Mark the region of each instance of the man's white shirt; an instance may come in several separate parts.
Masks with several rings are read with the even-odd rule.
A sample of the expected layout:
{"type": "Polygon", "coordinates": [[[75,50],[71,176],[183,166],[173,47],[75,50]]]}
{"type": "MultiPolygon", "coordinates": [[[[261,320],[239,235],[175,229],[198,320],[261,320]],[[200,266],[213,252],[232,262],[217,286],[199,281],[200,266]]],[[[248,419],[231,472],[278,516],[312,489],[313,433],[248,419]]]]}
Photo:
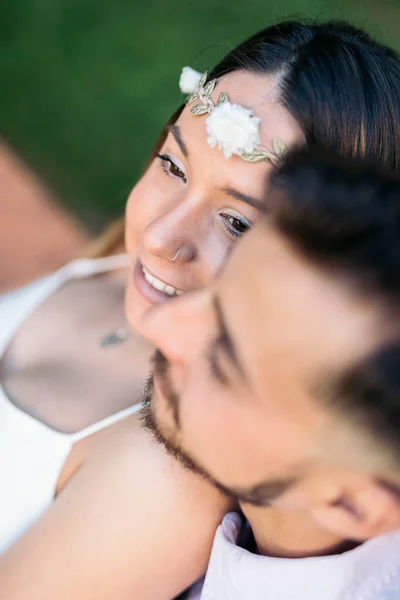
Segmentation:
{"type": "Polygon", "coordinates": [[[332,556],[297,559],[272,558],[251,553],[236,544],[242,524],[241,518],[235,513],[229,513],[223,520],[216,533],[210,560],[204,583],[193,587],[187,600],[400,600],[400,530],[370,540],[350,551],[332,556]]]}

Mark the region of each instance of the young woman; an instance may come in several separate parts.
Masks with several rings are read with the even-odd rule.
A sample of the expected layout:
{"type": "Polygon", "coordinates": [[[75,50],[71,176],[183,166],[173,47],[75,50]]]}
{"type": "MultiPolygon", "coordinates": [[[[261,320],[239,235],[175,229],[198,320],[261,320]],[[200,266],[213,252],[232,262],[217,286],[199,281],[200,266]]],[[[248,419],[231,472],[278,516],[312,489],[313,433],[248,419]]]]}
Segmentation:
{"type": "MultiPolygon", "coordinates": [[[[193,92],[190,103],[181,107],[166,126],[149,167],[130,195],[126,215],[126,244],[128,257],[119,255],[97,260],[75,261],[49,277],[0,299],[1,390],[0,395],[0,552],[0,597],[14,600],[59,599],[168,600],[183,590],[204,573],[215,529],[230,502],[204,482],[176,465],[140,428],[137,412],[142,384],[150,368],[151,346],[139,335],[143,318],[152,305],[207,285],[217,276],[234,244],[258,218],[260,203],[265,203],[265,180],[286,149],[296,144],[317,143],[347,155],[363,156],[400,171],[400,61],[391,50],[372,41],[365,33],[341,22],[316,25],[284,23],[261,31],[228,54],[205,79],[186,70],[181,88],[193,92]],[[123,305],[123,294],[130,328],[126,327],[123,305]]],[[[118,234],[107,246],[117,246],[122,240],[118,234]]]]}

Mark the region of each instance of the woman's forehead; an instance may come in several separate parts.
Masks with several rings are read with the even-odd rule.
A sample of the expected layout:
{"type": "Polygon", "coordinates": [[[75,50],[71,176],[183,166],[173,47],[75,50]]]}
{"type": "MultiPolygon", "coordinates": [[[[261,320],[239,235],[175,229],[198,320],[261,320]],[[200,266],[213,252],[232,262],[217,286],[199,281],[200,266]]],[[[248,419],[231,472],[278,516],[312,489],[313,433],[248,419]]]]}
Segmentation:
{"type": "MultiPolygon", "coordinates": [[[[238,104],[253,111],[255,115],[261,119],[259,132],[262,146],[272,151],[274,138],[278,138],[289,148],[305,141],[303,133],[298,123],[287,110],[279,102],[279,77],[262,76],[243,71],[235,71],[218,79],[211,97],[216,105],[221,92],[225,92],[232,104],[238,104]]],[[[187,145],[193,145],[199,142],[207,143],[206,115],[194,116],[190,111],[191,106],[186,106],[176,123],[181,127],[183,135],[188,138],[187,145]]]]}

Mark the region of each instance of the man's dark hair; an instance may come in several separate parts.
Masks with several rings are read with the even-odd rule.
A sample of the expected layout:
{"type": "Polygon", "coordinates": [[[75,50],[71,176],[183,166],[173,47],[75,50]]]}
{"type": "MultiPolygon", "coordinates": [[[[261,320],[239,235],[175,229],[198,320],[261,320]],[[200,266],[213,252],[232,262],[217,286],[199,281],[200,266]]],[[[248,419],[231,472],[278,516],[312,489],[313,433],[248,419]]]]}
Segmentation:
{"type": "Polygon", "coordinates": [[[329,398],[336,410],[369,431],[381,446],[390,448],[398,466],[400,466],[400,221],[400,178],[364,161],[328,155],[319,149],[308,151],[299,149],[289,155],[284,165],[273,174],[270,181],[273,201],[269,218],[290,244],[313,264],[329,272],[344,285],[351,286],[353,292],[366,298],[376,305],[391,326],[391,334],[370,354],[335,377],[330,386],[329,398]]]}
{"type": "Polygon", "coordinates": [[[310,150],[300,149],[289,154],[283,166],[272,174],[270,185],[276,196],[280,191],[279,198],[272,208],[272,218],[276,227],[306,256],[348,280],[363,293],[371,294],[385,303],[387,307],[399,307],[400,281],[400,178],[371,163],[357,159],[348,159],[330,154],[319,148],[310,150]]]}

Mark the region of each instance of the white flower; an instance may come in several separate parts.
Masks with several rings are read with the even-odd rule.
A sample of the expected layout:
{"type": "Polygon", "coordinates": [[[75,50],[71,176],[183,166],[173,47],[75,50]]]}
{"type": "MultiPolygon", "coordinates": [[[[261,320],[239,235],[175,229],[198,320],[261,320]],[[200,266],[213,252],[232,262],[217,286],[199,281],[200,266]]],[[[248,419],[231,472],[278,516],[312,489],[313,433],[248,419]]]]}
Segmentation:
{"type": "Polygon", "coordinates": [[[184,66],[182,70],[179,82],[180,90],[181,88],[182,93],[189,94],[193,94],[197,90],[202,74],[188,66],[184,66]]]}
{"type": "Polygon", "coordinates": [[[217,147],[223,151],[226,158],[228,158],[233,154],[240,155],[253,152],[256,147],[260,144],[259,129],[260,118],[255,116],[252,110],[244,108],[240,105],[231,103],[227,101],[214,108],[210,115],[206,118],[206,124],[208,135],[207,141],[211,147],[217,147]]]}

